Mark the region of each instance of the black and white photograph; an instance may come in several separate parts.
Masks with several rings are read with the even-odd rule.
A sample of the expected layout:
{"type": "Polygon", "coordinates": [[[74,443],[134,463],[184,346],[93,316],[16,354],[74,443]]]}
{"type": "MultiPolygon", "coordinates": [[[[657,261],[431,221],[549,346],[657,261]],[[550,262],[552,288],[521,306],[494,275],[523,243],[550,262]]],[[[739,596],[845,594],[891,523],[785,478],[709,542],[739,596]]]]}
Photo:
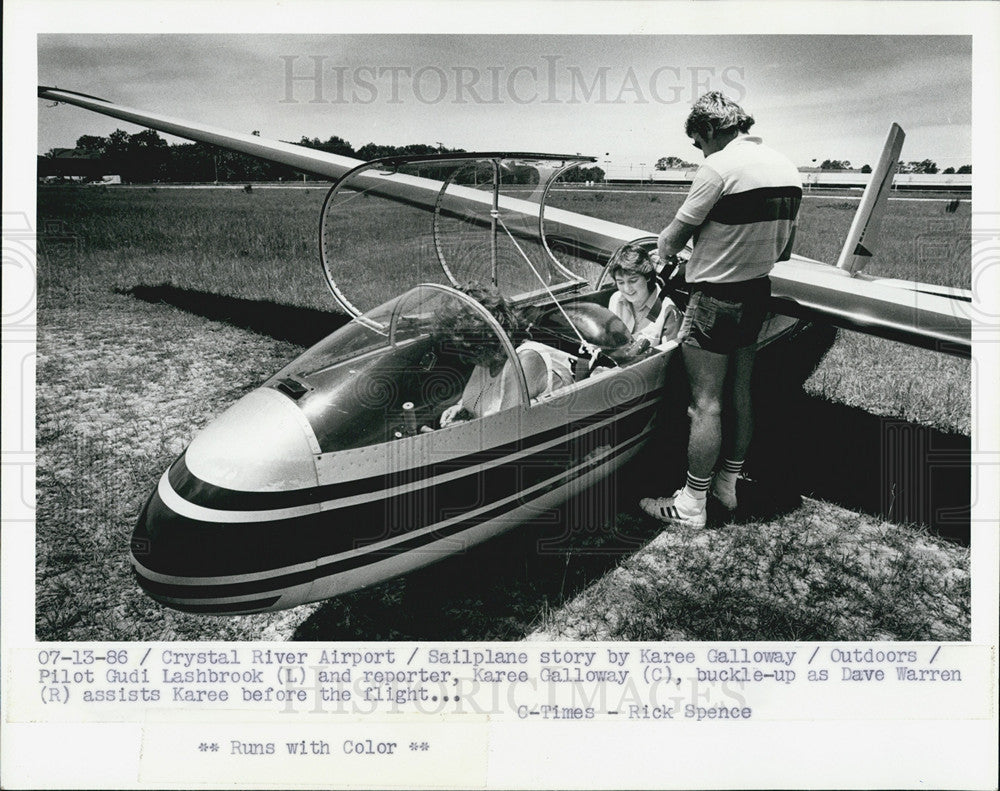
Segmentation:
{"type": "Polygon", "coordinates": [[[12,2],[4,35],[3,620],[4,787],[318,787],[485,788],[994,787],[996,712],[998,326],[997,6],[978,2],[420,2],[12,2]],[[40,760],[46,742],[64,745],[61,762],[40,760]],[[777,744],[788,762],[760,759],[777,744]]]}
{"type": "Polygon", "coordinates": [[[971,37],[951,36],[328,36],[55,35],[39,37],[39,265],[37,634],[40,639],[281,639],[968,640],[970,619],[971,37]],[[761,156],[727,176],[714,240],[698,229],[713,208],[686,203],[710,150],[702,134],[733,135],[761,156]],[[768,282],[756,325],[720,340],[685,322],[694,283],[723,298],[768,282]],[[744,210],[728,191],[762,201],[744,210]],[[680,239],[662,238],[677,217],[680,239]],[[679,490],[678,520],[666,515],[679,490]]]}

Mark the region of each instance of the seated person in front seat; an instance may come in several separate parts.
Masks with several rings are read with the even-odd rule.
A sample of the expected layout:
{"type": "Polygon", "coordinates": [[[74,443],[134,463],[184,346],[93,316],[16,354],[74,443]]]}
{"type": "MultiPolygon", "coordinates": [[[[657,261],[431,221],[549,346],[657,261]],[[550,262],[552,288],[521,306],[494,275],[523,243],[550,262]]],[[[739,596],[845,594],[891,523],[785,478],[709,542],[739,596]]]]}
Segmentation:
{"type": "MultiPolygon", "coordinates": [[[[520,392],[513,366],[499,340],[491,331],[484,335],[483,321],[474,315],[457,315],[442,317],[441,324],[449,343],[464,358],[476,364],[458,403],[447,408],[440,417],[441,428],[456,422],[486,416],[520,403],[520,392]]],[[[462,289],[490,311],[510,337],[514,344],[527,381],[529,397],[534,399],[572,383],[574,357],[547,345],[527,340],[521,314],[510,306],[496,289],[470,285],[462,289]]]]}
{"type": "Polygon", "coordinates": [[[621,318],[640,346],[657,346],[676,337],[681,323],[681,313],[670,298],[659,294],[661,285],[649,253],[640,248],[627,245],[618,252],[610,270],[618,290],[612,294],[608,308],[621,318]]]}

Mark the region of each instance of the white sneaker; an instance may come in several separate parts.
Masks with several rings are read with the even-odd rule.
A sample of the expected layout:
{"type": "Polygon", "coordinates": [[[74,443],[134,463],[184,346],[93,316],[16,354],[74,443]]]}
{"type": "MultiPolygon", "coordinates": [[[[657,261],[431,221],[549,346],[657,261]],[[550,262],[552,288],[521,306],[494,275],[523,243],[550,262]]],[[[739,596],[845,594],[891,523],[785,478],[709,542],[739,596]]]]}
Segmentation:
{"type": "Polygon", "coordinates": [[[640,501],[640,506],[644,512],[663,522],[701,528],[705,526],[707,519],[705,505],[703,501],[699,510],[697,501],[687,496],[682,497],[683,489],[678,489],[672,497],[654,498],[645,498],[640,501]]]}
{"type": "Polygon", "coordinates": [[[735,481],[731,488],[728,486],[719,482],[718,478],[713,480],[710,492],[713,497],[727,510],[732,511],[737,508],[737,498],[735,488],[735,481]]]}

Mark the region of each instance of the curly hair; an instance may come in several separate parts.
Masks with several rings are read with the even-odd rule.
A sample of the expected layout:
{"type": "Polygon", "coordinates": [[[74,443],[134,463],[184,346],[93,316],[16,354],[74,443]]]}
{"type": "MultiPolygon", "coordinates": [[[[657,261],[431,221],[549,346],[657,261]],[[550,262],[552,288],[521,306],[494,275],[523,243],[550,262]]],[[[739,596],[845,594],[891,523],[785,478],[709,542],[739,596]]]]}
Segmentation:
{"type": "Polygon", "coordinates": [[[639,247],[628,244],[619,249],[612,260],[609,270],[609,275],[613,278],[619,275],[635,274],[645,278],[650,289],[657,288],[658,274],[650,256],[649,252],[639,247]]]}
{"type": "MultiPolygon", "coordinates": [[[[481,316],[469,306],[456,301],[437,318],[437,331],[443,338],[445,343],[461,357],[477,364],[490,362],[504,357],[504,349],[492,328],[487,325],[481,316]]],[[[470,282],[459,286],[460,290],[475,300],[490,312],[511,338],[516,347],[525,334],[524,320],[519,311],[512,306],[495,287],[470,282]]]]}
{"type": "Polygon", "coordinates": [[[742,107],[717,90],[703,95],[695,102],[685,123],[685,132],[690,138],[696,132],[703,137],[708,137],[709,130],[714,138],[720,133],[734,129],[744,133],[748,132],[754,123],[754,118],[744,111],[742,107]]]}

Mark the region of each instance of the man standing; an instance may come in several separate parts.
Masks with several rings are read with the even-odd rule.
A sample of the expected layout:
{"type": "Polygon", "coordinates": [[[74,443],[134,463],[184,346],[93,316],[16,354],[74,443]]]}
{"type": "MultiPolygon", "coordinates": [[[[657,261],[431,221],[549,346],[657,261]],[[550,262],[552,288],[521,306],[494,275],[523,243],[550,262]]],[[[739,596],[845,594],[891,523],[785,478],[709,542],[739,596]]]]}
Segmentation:
{"type": "Polygon", "coordinates": [[[659,234],[658,251],[661,259],[675,256],[693,236],[693,250],[684,275],[690,286],[690,296],[679,337],[691,393],[687,481],[672,497],[642,499],[640,505],[647,513],[665,522],[700,527],[706,524],[706,499],[709,490],[728,510],[737,507],[735,485],[754,429],[750,385],[757,338],[765,318],[770,292],[769,274],[776,261],[789,259],[802,191],[799,172],[787,158],[762,144],[761,138],[748,135],[754,119],[719,91],[700,96],[686,120],[685,132],[706,157],[694,178],[688,196],[671,223],[659,234]],[[733,425],[722,428],[723,405],[732,407],[733,425]],[[712,474],[721,452],[724,459],[713,481],[712,474]]]}

